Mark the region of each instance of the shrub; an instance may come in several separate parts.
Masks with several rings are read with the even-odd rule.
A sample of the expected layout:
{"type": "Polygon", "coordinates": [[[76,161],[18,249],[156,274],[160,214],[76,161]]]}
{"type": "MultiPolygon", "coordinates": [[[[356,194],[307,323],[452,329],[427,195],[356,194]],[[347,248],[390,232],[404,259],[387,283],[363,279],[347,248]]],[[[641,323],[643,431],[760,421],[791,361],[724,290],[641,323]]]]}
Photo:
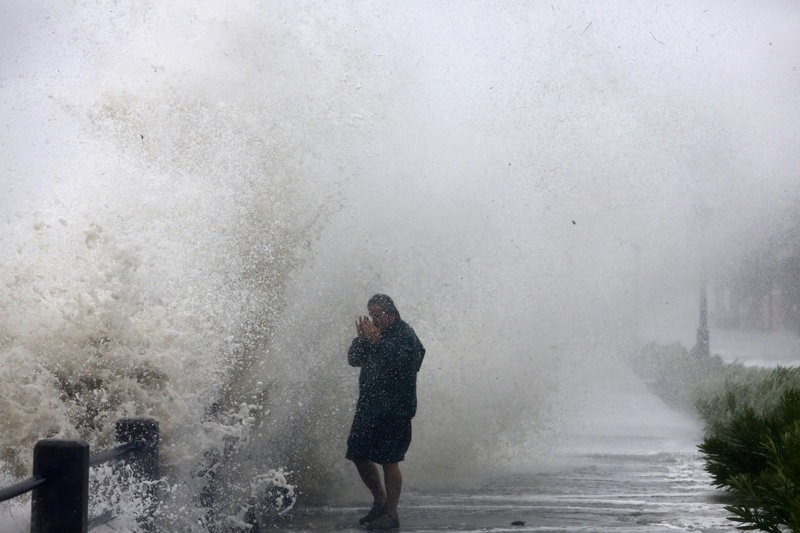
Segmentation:
{"type": "Polygon", "coordinates": [[[740,529],[780,533],[787,528],[792,531],[800,531],[800,430],[800,388],[790,388],[780,391],[777,400],[770,404],[770,395],[758,396],[757,391],[777,393],[777,384],[786,383],[787,372],[778,368],[777,372],[758,384],[741,398],[731,391],[727,392],[725,400],[731,408],[725,424],[714,420],[714,434],[706,437],[699,447],[706,459],[706,470],[711,474],[714,484],[731,492],[736,503],[725,508],[733,514],[731,519],[739,523],[740,529]]]}
{"type": "Polygon", "coordinates": [[[714,485],[729,492],[733,503],[725,506],[740,529],[782,533],[788,530],[800,532],[800,369],[779,367],[774,369],[752,368],[723,362],[719,357],[697,357],[679,346],[665,346],[649,345],[631,361],[634,370],[666,401],[679,409],[693,405],[705,423],[705,438],[698,448],[703,455],[714,485]]]}

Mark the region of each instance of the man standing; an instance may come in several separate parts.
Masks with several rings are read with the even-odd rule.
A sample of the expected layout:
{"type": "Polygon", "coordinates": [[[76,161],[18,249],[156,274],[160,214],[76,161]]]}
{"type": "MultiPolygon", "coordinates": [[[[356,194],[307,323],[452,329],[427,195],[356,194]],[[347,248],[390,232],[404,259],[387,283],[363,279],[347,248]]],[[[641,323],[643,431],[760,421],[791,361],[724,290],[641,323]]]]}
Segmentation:
{"type": "Polygon", "coordinates": [[[402,320],[391,297],[377,293],[368,302],[369,317],[363,316],[356,321],[357,337],[353,340],[348,353],[348,361],[351,366],[360,367],[359,395],[347,446],[346,458],[353,461],[362,480],[373,496],[373,507],[358,522],[371,530],[394,529],[400,527],[397,509],[402,486],[402,478],[398,463],[403,460],[411,440],[411,419],[416,415],[416,377],[426,351],[412,328],[402,320]],[[377,464],[382,466],[383,478],[382,484],[377,464]]]}

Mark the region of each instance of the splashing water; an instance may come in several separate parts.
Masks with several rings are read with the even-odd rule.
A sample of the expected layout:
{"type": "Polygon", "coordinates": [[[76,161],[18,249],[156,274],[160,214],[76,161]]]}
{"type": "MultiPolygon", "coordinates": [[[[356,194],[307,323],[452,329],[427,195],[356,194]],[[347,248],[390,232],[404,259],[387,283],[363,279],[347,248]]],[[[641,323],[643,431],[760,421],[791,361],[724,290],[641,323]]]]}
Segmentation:
{"type": "MultiPolygon", "coordinates": [[[[202,8],[184,2],[124,4],[75,1],[47,8],[11,2],[0,19],[19,23],[4,30],[2,93],[9,106],[4,143],[0,289],[0,411],[7,426],[0,436],[2,471],[9,480],[28,475],[34,441],[50,436],[86,439],[95,450],[112,445],[114,421],[123,416],[153,416],[161,422],[164,475],[159,522],[165,530],[200,524],[206,529],[243,530],[300,500],[345,501],[355,485],[342,453],[356,392],[356,377],[343,358],[354,320],[372,293],[389,292],[429,349],[420,379],[420,410],[407,469],[418,485],[463,483],[489,469],[535,464],[551,452],[562,427],[591,400],[586,384],[625,383],[618,354],[632,345],[642,310],[664,304],[664,296],[694,286],[715,267],[746,251],[741,238],[783,224],[800,191],[789,169],[797,168],[797,122],[776,117],[776,105],[797,112],[796,81],[777,82],[797,38],[768,10],[750,22],[758,30],[772,29],[775,57],[763,67],[764,48],[744,58],[726,49],[726,37],[707,39],[707,31],[734,27],[743,7],[700,19],[688,2],[656,15],[611,5],[605,13],[587,13],[587,6],[467,3],[458,11],[412,2],[399,6],[267,2],[202,8]],[[737,77],[736,61],[758,66],[761,78],[775,81],[766,90],[737,77]],[[720,52],[728,62],[712,63],[719,78],[744,88],[735,95],[703,74],[720,52]],[[647,31],[625,33],[625,23],[646,25],[647,31]],[[747,117],[729,111],[738,103],[749,104],[747,117]],[[696,43],[695,55],[682,53],[689,39],[696,43]]],[[[94,512],[113,500],[129,525],[137,510],[106,481],[116,474],[102,469],[92,474],[102,488],[94,512]]]]}

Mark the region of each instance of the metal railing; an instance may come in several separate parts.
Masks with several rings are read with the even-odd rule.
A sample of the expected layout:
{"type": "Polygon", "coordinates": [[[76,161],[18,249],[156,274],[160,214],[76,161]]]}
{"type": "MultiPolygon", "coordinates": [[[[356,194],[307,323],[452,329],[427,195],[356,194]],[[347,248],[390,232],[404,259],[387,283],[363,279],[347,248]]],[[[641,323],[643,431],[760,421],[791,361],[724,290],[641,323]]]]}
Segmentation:
{"type": "MultiPolygon", "coordinates": [[[[33,469],[32,477],[0,490],[0,502],[31,492],[31,533],[85,533],[90,529],[108,522],[114,518],[112,511],[107,511],[92,519],[88,518],[89,487],[89,468],[109,461],[125,458],[135,476],[140,479],[153,482],[159,478],[158,457],[159,428],[157,420],[150,418],[124,418],[116,423],[116,439],[123,444],[90,457],[88,442],[62,439],[45,439],[38,441],[34,448],[33,469]]],[[[148,500],[154,502],[147,511],[151,517],[140,517],[140,524],[149,524],[156,501],[154,483],[149,486],[148,500]]]]}

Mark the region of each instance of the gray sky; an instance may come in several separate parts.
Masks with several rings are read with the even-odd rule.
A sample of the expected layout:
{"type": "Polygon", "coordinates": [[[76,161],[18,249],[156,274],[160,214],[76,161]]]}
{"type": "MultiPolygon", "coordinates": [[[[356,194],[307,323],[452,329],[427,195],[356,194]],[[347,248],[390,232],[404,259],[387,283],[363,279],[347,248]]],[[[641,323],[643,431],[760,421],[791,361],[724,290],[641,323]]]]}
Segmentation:
{"type": "Polygon", "coordinates": [[[634,249],[648,265],[684,266],[699,276],[697,252],[702,244],[710,256],[724,258],[743,241],[783,224],[800,197],[800,51],[800,6],[795,2],[547,2],[259,3],[208,5],[151,2],[135,8],[115,2],[11,2],[0,5],[0,96],[4,110],[0,124],[0,206],[4,220],[24,220],[38,210],[58,216],[85,208],[68,200],[74,190],[96,195],[117,210],[136,209],[120,203],[131,180],[148,184],[149,174],[121,161],[174,161],[176,169],[198,164],[209,153],[234,153],[248,141],[243,137],[309,139],[308,150],[345,168],[341,194],[352,207],[363,201],[377,203],[386,217],[414,213],[400,242],[422,234],[431,251],[460,236],[460,247],[452,256],[471,257],[484,250],[487,269],[497,256],[524,264],[530,257],[555,254],[552,271],[572,265],[589,278],[598,262],[624,267],[634,249]],[[223,114],[202,124],[227,136],[178,154],[170,143],[150,147],[146,157],[127,145],[145,125],[150,139],[159,132],[178,137],[196,127],[197,114],[174,111],[187,102],[199,111],[227,107],[247,118],[238,133],[223,114]],[[475,224],[475,230],[467,240],[458,229],[475,224]]]}

